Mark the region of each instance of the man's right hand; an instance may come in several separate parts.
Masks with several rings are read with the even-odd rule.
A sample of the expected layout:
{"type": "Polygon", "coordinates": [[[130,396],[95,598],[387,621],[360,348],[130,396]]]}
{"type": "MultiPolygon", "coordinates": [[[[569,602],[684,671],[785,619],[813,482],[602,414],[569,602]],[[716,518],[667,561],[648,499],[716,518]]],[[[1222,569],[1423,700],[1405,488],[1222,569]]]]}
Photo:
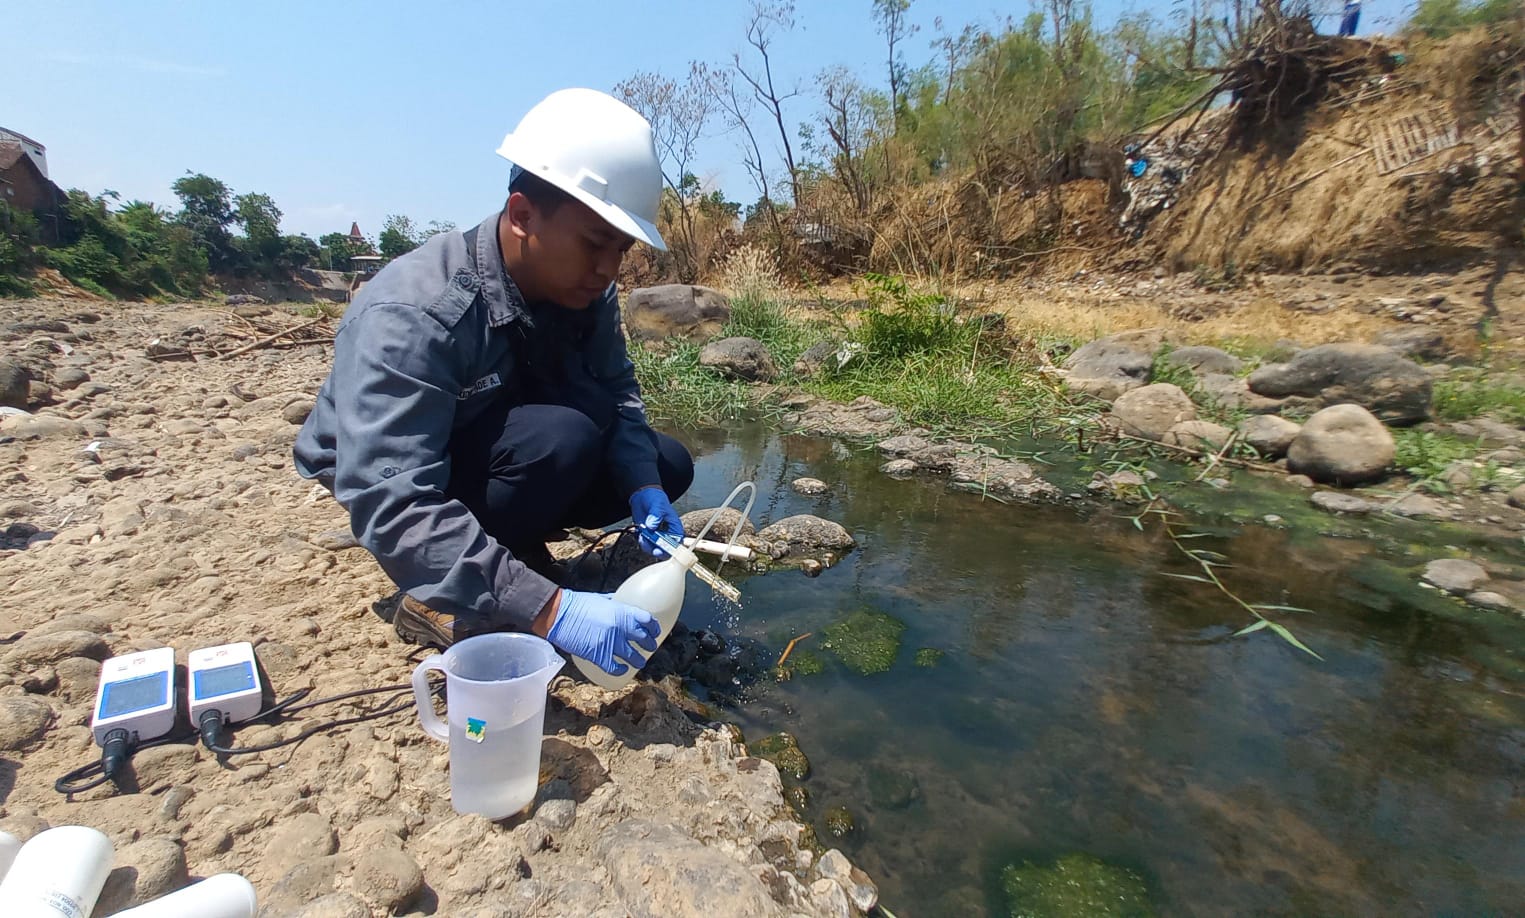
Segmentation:
{"type": "Polygon", "coordinates": [[[595,664],[611,675],[623,675],[627,670],[626,663],[637,669],[644,665],[645,659],[634,647],[640,647],[650,653],[655,651],[661,626],[648,612],[615,600],[608,594],[560,590],[553,600],[553,620],[545,637],[555,646],[595,664]]]}

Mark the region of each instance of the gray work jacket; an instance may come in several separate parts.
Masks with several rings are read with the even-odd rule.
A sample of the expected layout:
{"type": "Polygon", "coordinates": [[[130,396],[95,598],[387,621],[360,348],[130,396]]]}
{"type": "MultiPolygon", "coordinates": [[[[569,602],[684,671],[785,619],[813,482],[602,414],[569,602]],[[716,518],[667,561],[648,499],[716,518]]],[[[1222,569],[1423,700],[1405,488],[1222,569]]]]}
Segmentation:
{"type": "MultiPolygon", "coordinates": [[[[550,599],[556,586],[524,566],[485,531],[464,504],[445,496],[452,466],[447,447],[452,433],[470,425],[496,400],[520,397],[526,372],[524,343],[532,315],[502,263],[495,213],[476,229],[474,246],[459,230],[436,235],[420,248],[391,262],[363,287],[341,321],[335,341],[334,364],[293,449],[298,473],[326,484],[350,514],[352,532],[401,590],[439,611],[525,626],[550,599]]],[[[606,394],[611,411],[607,467],[624,493],[659,482],[656,446],[622,334],[614,286],[584,312],[546,308],[581,328],[566,356],[579,364],[579,378],[606,394]]]]}

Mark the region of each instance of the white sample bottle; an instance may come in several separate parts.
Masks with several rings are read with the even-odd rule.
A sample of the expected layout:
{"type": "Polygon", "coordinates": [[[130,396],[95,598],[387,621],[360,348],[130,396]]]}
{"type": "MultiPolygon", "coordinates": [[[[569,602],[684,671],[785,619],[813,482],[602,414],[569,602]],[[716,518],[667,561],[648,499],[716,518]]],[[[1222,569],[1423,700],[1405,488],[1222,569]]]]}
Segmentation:
{"type": "Polygon", "coordinates": [[[22,845],[21,841],[9,833],[0,831],[0,880],[4,879],[22,845]]]}
{"type": "MultiPolygon", "coordinates": [[[[671,555],[669,559],[644,568],[631,575],[613,594],[613,599],[646,611],[656,619],[660,628],[657,647],[665,641],[679,617],[684,600],[687,574],[697,561],[695,553],[686,547],[663,541],[662,548],[671,555]]],[[[619,689],[631,684],[639,668],[627,666],[623,675],[611,675],[595,664],[573,655],[573,662],[590,681],[608,690],[619,689]]],[[[642,666],[650,654],[641,648],[636,651],[643,657],[642,666]]]]}
{"type": "Polygon", "coordinates": [[[0,914],[8,918],[87,918],[92,912],[112,866],[114,855],[111,843],[105,835],[95,829],[81,826],[61,826],[39,833],[22,846],[0,886],[0,914]]]}
{"type": "Polygon", "coordinates": [[[112,918],[254,918],[257,910],[256,892],[251,883],[238,874],[224,873],[209,877],[188,887],[128,910],[116,913],[112,918]]]}

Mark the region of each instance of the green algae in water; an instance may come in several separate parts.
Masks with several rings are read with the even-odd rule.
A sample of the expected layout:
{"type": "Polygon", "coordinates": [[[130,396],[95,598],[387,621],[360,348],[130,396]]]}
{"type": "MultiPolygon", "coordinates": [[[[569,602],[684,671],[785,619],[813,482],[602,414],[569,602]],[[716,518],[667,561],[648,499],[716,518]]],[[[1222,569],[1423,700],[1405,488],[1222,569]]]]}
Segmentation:
{"type": "Polygon", "coordinates": [[[785,777],[800,780],[807,778],[810,772],[810,763],[798,744],[796,738],[787,732],[781,732],[766,737],[749,746],[749,750],[758,757],[773,763],[785,777]]]}
{"type": "Polygon", "coordinates": [[[825,638],[823,646],[838,657],[847,667],[860,675],[868,675],[886,672],[892,667],[900,648],[902,635],[906,628],[904,623],[884,613],[861,608],[838,622],[824,629],[825,638]]]}
{"type": "Polygon", "coordinates": [[[914,662],[917,667],[926,668],[931,668],[935,667],[941,663],[945,656],[945,652],[935,648],[921,648],[916,653],[914,662]]]}
{"type": "Polygon", "coordinates": [[[1007,866],[1001,873],[1001,886],[1007,898],[1012,918],[1153,918],[1154,912],[1149,903],[1146,883],[1139,875],[1128,869],[1108,864],[1083,854],[1071,854],[1059,858],[1051,866],[1039,866],[1029,862],[1007,866]]]}
{"type": "Polygon", "coordinates": [[[825,669],[825,659],[819,654],[813,651],[797,648],[782,665],[775,668],[775,678],[779,681],[787,681],[795,676],[811,676],[821,674],[825,669]]]}
{"type": "Polygon", "coordinates": [[[843,838],[854,832],[856,827],[855,819],[849,810],[843,806],[838,806],[830,809],[826,812],[824,819],[827,830],[834,838],[843,838]]]}

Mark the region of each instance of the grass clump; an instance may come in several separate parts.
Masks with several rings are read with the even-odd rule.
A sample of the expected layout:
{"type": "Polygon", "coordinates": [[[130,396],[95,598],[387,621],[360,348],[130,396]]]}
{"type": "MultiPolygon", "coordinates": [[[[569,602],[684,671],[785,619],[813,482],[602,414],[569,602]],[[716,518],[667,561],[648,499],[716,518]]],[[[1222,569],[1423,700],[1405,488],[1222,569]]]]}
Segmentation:
{"type": "Polygon", "coordinates": [[[1084,854],[1071,854],[1059,858],[1052,865],[1042,866],[1027,862],[1007,866],[1001,873],[1001,887],[1007,897],[1012,918],[1145,918],[1155,914],[1149,903],[1147,886],[1142,877],[1128,869],[1107,864],[1084,854]]]}
{"type": "Polygon", "coordinates": [[[825,628],[823,646],[837,657],[850,669],[860,675],[869,675],[889,671],[898,655],[906,624],[884,613],[868,609],[860,609],[834,624],[825,628]]]}
{"type": "Polygon", "coordinates": [[[758,405],[745,383],[723,379],[699,366],[699,345],[689,341],[673,338],[667,350],[632,344],[629,351],[640,385],[648,417],[657,421],[697,424],[716,424],[741,417],[758,405]]]}
{"type": "Polygon", "coordinates": [[[1433,387],[1433,403],[1436,416],[1448,420],[1463,420],[1486,416],[1506,423],[1517,424],[1525,423],[1525,385],[1517,381],[1488,377],[1479,371],[1475,373],[1458,373],[1436,380],[1433,387]]]}
{"type": "Polygon", "coordinates": [[[1418,486],[1434,493],[1450,493],[1451,487],[1442,477],[1455,462],[1473,459],[1479,451],[1476,444],[1449,435],[1409,428],[1392,430],[1395,446],[1394,464],[1418,481],[1418,486]]]}

